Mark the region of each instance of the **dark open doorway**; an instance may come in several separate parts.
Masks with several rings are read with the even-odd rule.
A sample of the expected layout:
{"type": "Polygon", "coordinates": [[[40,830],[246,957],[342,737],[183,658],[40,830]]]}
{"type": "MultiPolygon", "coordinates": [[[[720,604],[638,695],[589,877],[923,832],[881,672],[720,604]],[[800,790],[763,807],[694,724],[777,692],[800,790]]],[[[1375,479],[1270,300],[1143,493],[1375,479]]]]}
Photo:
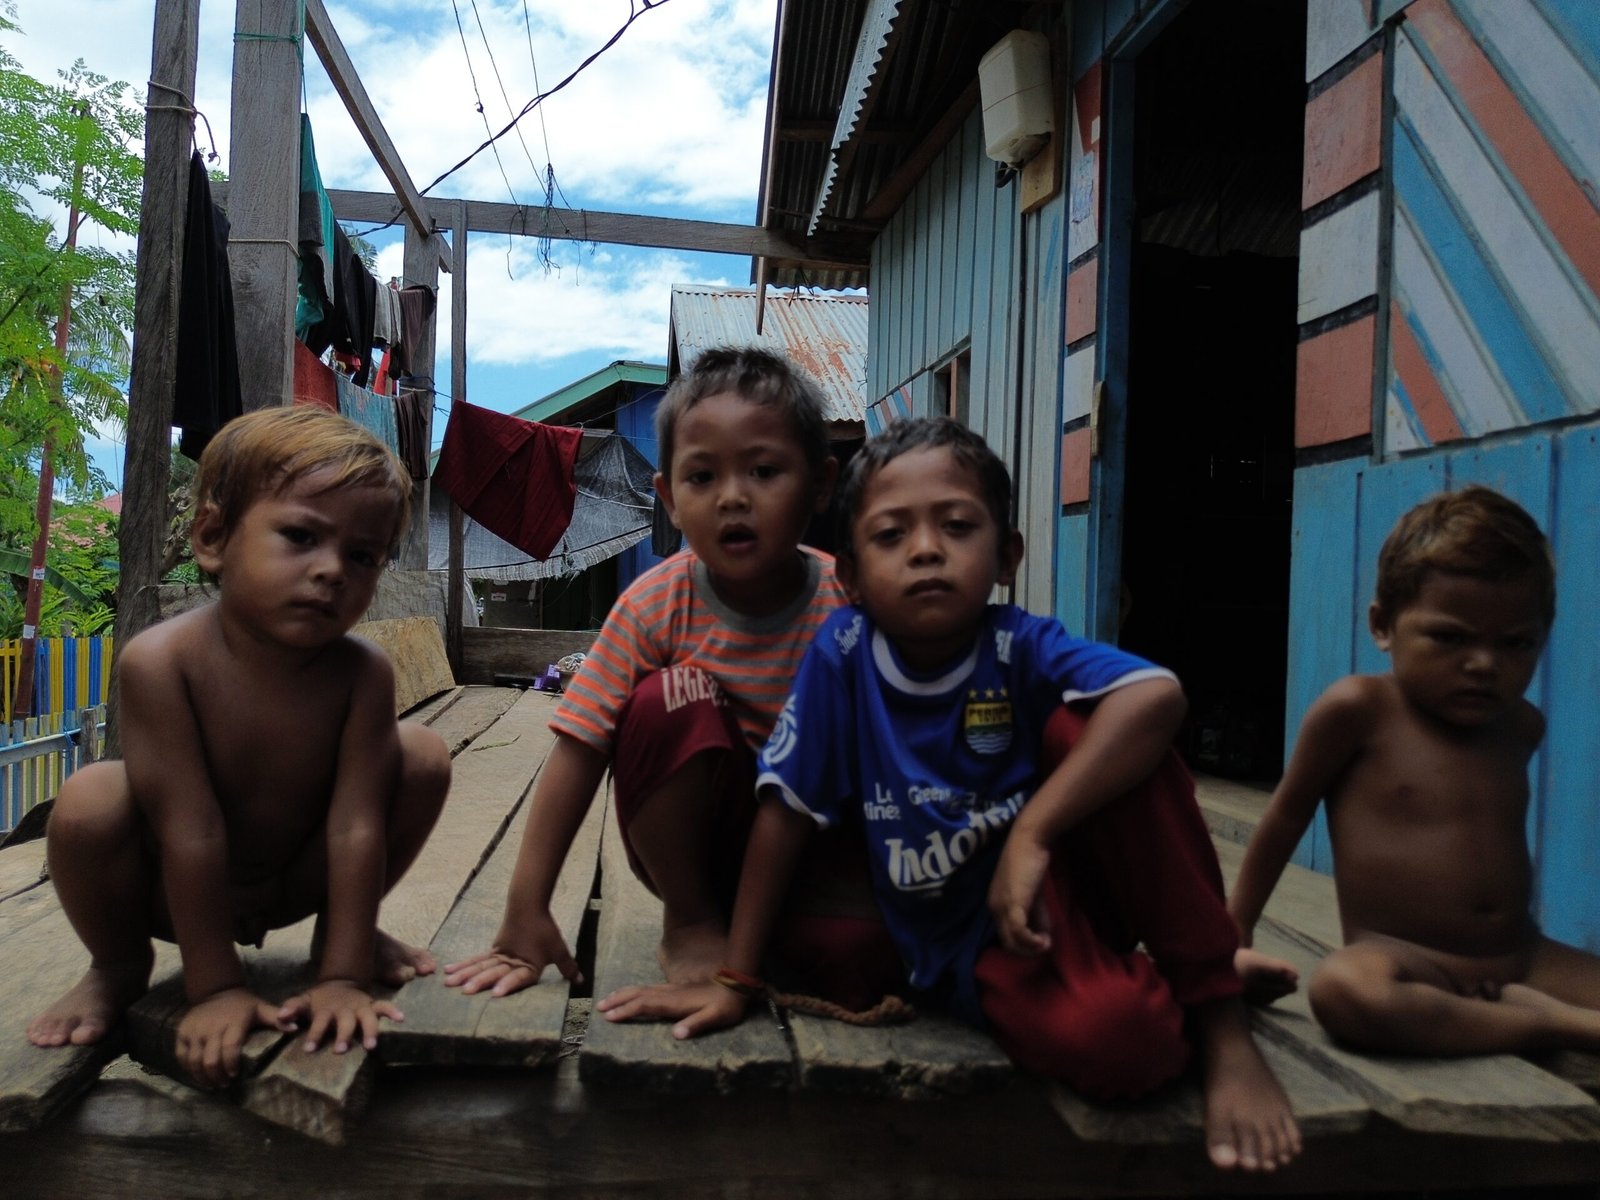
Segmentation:
{"type": "Polygon", "coordinates": [[[1197,0],[1163,31],[1136,60],[1134,174],[1135,232],[1131,258],[1126,496],[1123,554],[1124,605],[1121,644],[1177,671],[1190,698],[1190,716],[1180,745],[1192,767],[1235,778],[1269,780],[1281,771],[1287,648],[1295,384],[1297,279],[1304,102],[1305,5],[1284,0],[1197,0]]]}

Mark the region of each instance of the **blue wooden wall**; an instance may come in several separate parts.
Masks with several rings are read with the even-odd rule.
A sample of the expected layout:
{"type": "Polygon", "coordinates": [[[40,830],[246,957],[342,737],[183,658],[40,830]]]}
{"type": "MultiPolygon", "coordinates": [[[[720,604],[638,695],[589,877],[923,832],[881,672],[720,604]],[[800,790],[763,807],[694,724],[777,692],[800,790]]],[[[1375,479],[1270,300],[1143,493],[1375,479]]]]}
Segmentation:
{"type": "Polygon", "coordinates": [[[1056,588],[1055,559],[1059,530],[1060,352],[1064,279],[1064,198],[1059,195],[1025,218],[1019,212],[1018,183],[995,187],[995,164],[984,155],[981,113],[974,111],[875,241],[872,260],[873,297],[868,356],[868,397],[889,397],[895,411],[924,416],[939,407],[934,373],[962,351],[971,351],[968,421],[1009,464],[1018,482],[1020,524],[1027,547],[1016,599],[1037,611],[1052,611],[1056,588]],[[1026,238],[1026,276],[1018,278],[1026,238]],[[1020,421],[1022,455],[1016,454],[1020,421]],[[1019,397],[1019,340],[1022,377],[1019,397]]]}

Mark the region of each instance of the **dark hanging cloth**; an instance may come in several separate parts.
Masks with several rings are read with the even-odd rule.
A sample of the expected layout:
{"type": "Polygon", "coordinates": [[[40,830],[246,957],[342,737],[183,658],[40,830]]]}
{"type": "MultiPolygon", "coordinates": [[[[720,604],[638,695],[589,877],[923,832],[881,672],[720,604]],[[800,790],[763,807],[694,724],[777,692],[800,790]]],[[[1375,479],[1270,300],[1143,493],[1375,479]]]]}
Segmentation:
{"type": "Polygon", "coordinates": [[[410,285],[399,290],[400,330],[399,343],[395,348],[395,378],[414,374],[414,355],[423,338],[436,303],[435,290],[425,285],[410,285]]]}
{"type": "Polygon", "coordinates": [[[172,423],[181,429],[179,448],[184,455],[195,460],[222,424],[243,412],[236,340],[233,297],[227,249],[229,221],[212,199],[203,157],[197,150],[191,157],[179,303],[175,395],[172,423]]]}
{"type": "Polygon", "coordinates": [[[400,390],[394,400],[400,456],[405,463],[413,480],[419,481],[427,478],[431,410],[434,396],[431,390],[400,390]]]}
{"type": "Polygon", "coordinates": [[[459,401],[453,405],[432,479],[471,517],[500,538],[537,559],[547,558],[571,522],[576,495],[574,468],[583,433],[578,429],[530,422],[459,401]]]}
{"type": "Polygon", "coordinates": [[[377,283],[356,254],[342,228],[335,225],[333,255],[334,294],[332,311],[310,329],[305,339],[307,345],[319,355],[331,344],[337,352],[355,357],[360,362],[350,377],[358,387],[364,387],[370,374],[377,296],[377,283]]]}

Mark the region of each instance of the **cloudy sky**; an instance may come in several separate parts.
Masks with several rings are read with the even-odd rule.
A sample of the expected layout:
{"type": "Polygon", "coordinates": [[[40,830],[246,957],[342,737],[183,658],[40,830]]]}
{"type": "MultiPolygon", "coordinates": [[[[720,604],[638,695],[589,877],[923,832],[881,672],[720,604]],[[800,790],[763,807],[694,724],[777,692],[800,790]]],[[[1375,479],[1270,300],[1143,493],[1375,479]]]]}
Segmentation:
{"type": "MultiPolygon", "coordinates": [[[[421,189],[485,140],[536,95],[562,80],[627,22],[631,10],[641,14],[617,43],[508,135],[429,194],[542,205],[547,163],[569,207],[751,223],[755,215],[775,0],[656,0],[649,12],[640,0],[489,0],[324,0],[327,10],[414,182],[421,189]]],[[[468,399],[503,411],[518,408],[617,359],[665,362],[669,289],[674,283],[748,284],[749,259],[555,242],[548,271],[533,239],[479,234],[471,239],[469,268],[468,399]]],[[[92,70],[143,88],[149,76],[154,0],[18,0],[20,32],[0,36],[26,71],[45,80],[80,56],[92,70]]],[[[324,183],[331,188],[385,191],[388,187],[308,44],[304,88],[324,183]]],[[[202,0],[196,105],[210,121],[196,123],[203,149],[214,135],[219,168],[228,171],[233,2],[202,0]]],[[[400,274],[401,236],[393,230],[369,236],[379,248],[379,278],[400,274]]],[[[114,485],[121,482],[120,448],[107,444],[98,455],[114,485]]],[[[446,392],[450,375],[446,316],[436,376],[446,392]]],[[[443,278],[440,311],[448,313],[449,281],[443,278]]]]}

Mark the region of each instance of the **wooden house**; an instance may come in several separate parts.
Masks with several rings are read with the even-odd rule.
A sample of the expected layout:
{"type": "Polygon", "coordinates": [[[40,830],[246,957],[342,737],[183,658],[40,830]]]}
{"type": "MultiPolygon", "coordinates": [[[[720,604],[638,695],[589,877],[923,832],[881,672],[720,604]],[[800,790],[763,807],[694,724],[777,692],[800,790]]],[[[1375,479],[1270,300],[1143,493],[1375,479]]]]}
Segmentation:
{"type": "MultiPolygon", "coordinates": [[[[1014,468],[1027,556],[1016,599],[1175,666],[1191,694],[1190,758],[1210,770],[1271,781],[1307,705],[1335,677],[1384,666],[1365,629],[1379,542],[1402,511],[1431,492],[1481,480],[1515,497],[1552,535],[1560,570],[1560,611],[1530,696],[1550,720],[1528,830],[1538,869],[1538,915],[1552,934],[1600,950],[1600,824],[1592,805],[1600,652],[1590,631],[1600,543],[1600,140],[1600,27],[1593,4],[1439,0],[1081,0],[1030,5],[791,0],[782,3],[761,220],[787,233],[870,232],[871,270],[835,272],[815,282],[871,285],[868,428],[900,414],[950,411],[983,433],[1014,468]],[[1013,27],[1049,37],[1055,131],[1047,147],[1007,182],[987,155],[978,60],[1013,27]]],[[[1301,846],[1301,862],[1329,869],[1324,827],[1301,846]]]]}

